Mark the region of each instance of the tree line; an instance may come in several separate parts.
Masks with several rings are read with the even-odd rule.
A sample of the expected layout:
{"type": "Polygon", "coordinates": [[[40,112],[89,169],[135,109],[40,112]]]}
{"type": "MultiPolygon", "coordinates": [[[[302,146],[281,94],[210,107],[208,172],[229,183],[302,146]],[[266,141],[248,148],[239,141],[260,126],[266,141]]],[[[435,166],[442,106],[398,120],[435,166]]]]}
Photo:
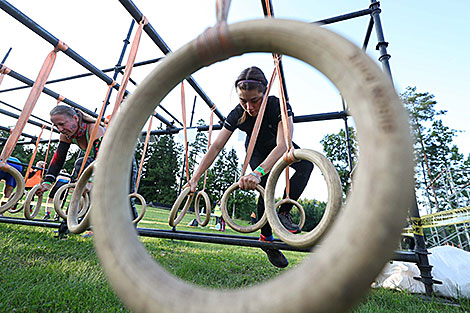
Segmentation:
{"type": "MultiPolygon", "coordinates": [[[[470,195],[465,192],[456,197],[451,197],[451,190],[440,180],[436,179],[447,169],[453,169],[453,181],[456,185],[468,183],[470,176],[470,155],[465,158],[453,141],[458,131],[447,127],[441,119],[447,111],[435,109],[436,103],[433,95],[426,92],[418,92],[415,87],[409,87],[400,96],[410,116],[410,126],[413,135],[416,166],[415,172],[416,188],[420,201],[438,211],[458,207],[460,202],[470,200],[470,195]]],[[[176,142],[174,135],[151,136],[145,157],[139,191],[147,201],[171,207],[187,180],[185,170],[184,146],[176,142]]],[[[224,191],[239,178],[241,170],[237,153],[233,148],[229,150],[224,148],[208,170],[205,188],[213,204],[222,198],[224,191]]],[[[339,173],[345,198],[350,187],[351,181],[345,130],[343,129],[336,133],[326,135],[321,141],[325,155],[332,162],[339,173]]],[[[252,211],[256,212],[257,192],[237,190],[233,193],[228,204],[230,214],[237,218],[249,220],[252,211]]],[[[195,140],[188,144],[188,164],[190,176],[207,151],[207,133],[197,132],[195,140]]],[[[319,220],[326,206],[326,203],[311,199],[300,199],[309,221],[303,229],[311,229],[319,220]]],[[[35,146],[31,145],[17,145],[12,154],[24,163],[28,164],[35,146]]],[[[349,132],[352,166],[354,167],[360,154],[355,127],[349,127],[349,132]]],[[[75,159],[79,156],[80,150],[70,149],[64,168],[71,174],[75,159]]],[[[40,160],[44,160],[48,144],[40,144],[35,163],[40,160]]],[[[135,158],[139,163],[143,150],[143,138],[140,138],[135,150],[135,158]]],[[[58,144],[52,143],[48,157],[48,165],[58,144]]],[[[199,181],[199,190],[203,190],[204,178],[199,181]]],[[[0,137],[7,138],[9,133],[2,131],[0,137]]],[[[205,125],[204,120],[199,120],[197,125],[205,125]]],[[[294,220],[300,217],[296,213],[294,220]]]]}
{"type": "MultiPolygon", "coordinates": [[[[415,175],[415,187],[419,203],[425,207],[429,213],[437,212],[460,207],[470,202],[469,188],[463,189],[457,194],[459,186],[467,186],[470,179],[470,155],[465,157],[454,143],[454,138],[459,131],[448,127],[441,118],[446,114],[447,110],[437,110],[434,96],[428,92],[419,92],[416,87],[407,87],[406,91],[399,95],[403,104],[409,115],[410,127],[414,141],[415,175]]],[[[351,181],[347,155],[346,132],[342,129],[339,133],[326,135],[321,142],[326,155],[335,166],[340,176],[345,197],[350,188],[351,181]]],[[[356,164],[359,153],[356,130],[349,126],[349,131],[353,168],[356,164]]]]}

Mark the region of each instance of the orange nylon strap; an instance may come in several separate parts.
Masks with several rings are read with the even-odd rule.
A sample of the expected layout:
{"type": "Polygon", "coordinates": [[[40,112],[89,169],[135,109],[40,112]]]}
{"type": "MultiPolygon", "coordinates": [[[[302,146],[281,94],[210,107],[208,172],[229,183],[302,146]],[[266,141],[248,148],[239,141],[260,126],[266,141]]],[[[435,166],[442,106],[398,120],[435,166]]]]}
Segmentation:
{"type": "Polygon", "coordinates": [[[184,86],[184,82],[181,82],[181,95],[182,115],[183,124],[185,143],[185,159],[186,175],[188,183],[190,179],[189,169],[188,154],[188,142],[187,133],[186,116],[185,95],[184,86]]]}
{"type": "Polygon", "coordinates": [[[272,15],[271,9],[270,5],[270,1],[269,0],[265,0],[265,2],[267,10],[267,14],[270,18],[272,15]]]}
{"type": "MultiPolygon", "coordinates": [[[[53,132],[53,126],[51,126],[50,135],[48,142],[48,143],[45,156],[43,168],[42,174],[41,176],[43,177],[45,173],[45,169],[47,162],[48,155],[50,150],[50,148],[53,132]]],[[[57,101],[57,105],[65,99],[65,97],[61,95],[59,95],[57,101]]]]}
{"type": "Polygon", "coordinates": [[[53,131],[53,126],[51,126],[50,135],[48,142],[48,143],[45,156],[43,168],[42,174],[41,176],[43,177],[45,173],[45,169],[47,162],[48,155],[49,153],[50,147],[53,131]]]}
{"type": "Polygon", "coordinates": [[[37,153],[39,142],[40,144],[41,137],[45,126],[43,125],[40,132],[39,136],[38,136],[36,141],[35,148],[31,157],[30,160],[25,176],[25,180],[27,180],[33,164],[37,153]]]}
{"type": "Polygon", "coordinates": [[[142,156],[140,162],[139,168],[136,180],[135,188],[135,192],[137,193],[139,188],[140,180],[144,162],[145,156],[147,149],[150,136],[151,128],[152,128],[153,114],[150,117],[149,124],[145,140],[143,149],[142,156]]]}
{"type": "Polygon", "coordinates": [[[90,135],[89,140],[87,147],[80,170],[77,177],[81,177],[80,176],[83,170],[89,155],[94,142],[96,138],[96,134],[100,126],[100,123],[104,113],[104,110],[106,106],[106,101],[113,87],[116,83],[114,81],[109,85],[108,86],[108,90],[106,94],[105,99],[103,102],[103,104],[99,114],[94,124],[93,129],[90,135]]]}
{"type": "Polygon", "coordinates": [[[117,111],[123,99],[124,95],[135,61],[140,42],[143,27],[148,23],[148,22],[145,16],[143,16],[136,31],[131,47],[126,65],[124,71],[120,87],[119,88],[112,114],[111,115],[110,122],[117,111]]]}
{"type": "Polygon", "coordinates": [[[45,60],[36,80],[33,85],[20,115],[15,126],[4,147],[0,156],[0,166],[2,166],[11,155],[24,128],[32,112],[43,89],[45,84],[54,64],[56,58],[57,52],[56,48],[49,53],[45,60]]]}
{"type": "Polygon", "coordinates": [[[217,0],[216,3],[216,16],[217,24],[225,23],[227,22],[228,12],[230,7],[231,1],[232,0],[217,0]]]}
{"type": "Polygon", "coordinates": [[[0,70],[0,86],[2,82],[5,74],[9,74],[10,73],[10,69],[7,67],[3,65],[1,65],[0,70]]]}
{"type": "MultiPolygon", "coordinates": [[[[216,108],[216,107],[215,103],[211,108],[210,123],[209,127],[208,142],[208,151],[211,145],[211,141],[213,126],[213,120],[214,112],[216,108]]],[[[208,170],[206,170],[204,175],[204,179],[203,186],[202,190],[205,190],[207,175],[208,170]]]]}
{"type": "Polygon", "coordinates": [[[281,99],[280,104],[281,118],[283,125],[283,130],[285,142],[288,150],[292,147],[292,144],[290,132],[290,128],[288,122],[287,106],[285,96],[280,70],[279,63],[279,58],[275,58],[276,71],[279,77],[280,77],[279,81],[279,85],[280,99],[281,99]]]}
{"type": "Polygon", "coordinates": [[[274,70],[262,101],[259,112],[254,125],[247,151],[244,163],[242,169],[241,176],[244,176],[246,170],[250,159],[252,155],[257,138],[262,121],[264,114],[271,86],[277,74],[278,73],[274,70]]]}

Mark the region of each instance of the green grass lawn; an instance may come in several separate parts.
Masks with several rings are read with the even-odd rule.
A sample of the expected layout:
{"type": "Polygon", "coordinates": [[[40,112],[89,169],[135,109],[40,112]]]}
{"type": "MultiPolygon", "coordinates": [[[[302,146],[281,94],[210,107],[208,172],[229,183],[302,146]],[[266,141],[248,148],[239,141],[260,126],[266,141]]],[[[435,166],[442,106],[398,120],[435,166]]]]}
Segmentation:
{"type": "MultiPolygon", "coordinates": [[[[95,253],[92,238],[84,238],[79,235],[70,235],[64,240],[55,239],[53,229],[6,224],[0,224],[0,312],[126,312],[126,308],[122,305],[107,282],[95,253]]],[[[187,281],[198,285],[215,288],[239,288],[256,284],[270,279],[299,264],[308,254],[304,253],[285,251],[291,266],[283,270],[275,268],[271,265],[262,251],[257,248],[239,247],[142,237],[141,240],[155,260],[171,273],[187,281]]],[[[402,292],[374,288],[353,312],[470,312],[470,300],[454,300],[455,305],[440,304],[437,298],[426,301],[419,297],[402,292]]],[[[150,208],[138,227],[169,229],[168,220],[169,210],[150,208]]],[[[188,214],[176,229],[181,230],[201,231],[221,233],[209,227],[201,228],[185,226],[194,218],[194,214],[188,214]]],[[[24,217],[21,212],[13,215],[6,212],[6,216],[24,217]]],[[[240,234],[227,228],[226,233],[240,234]]],[[[39,217],[44,216],[41,211],[39,217]]],[[[237,221],[242,224],[247,222],[237,221]]]]}

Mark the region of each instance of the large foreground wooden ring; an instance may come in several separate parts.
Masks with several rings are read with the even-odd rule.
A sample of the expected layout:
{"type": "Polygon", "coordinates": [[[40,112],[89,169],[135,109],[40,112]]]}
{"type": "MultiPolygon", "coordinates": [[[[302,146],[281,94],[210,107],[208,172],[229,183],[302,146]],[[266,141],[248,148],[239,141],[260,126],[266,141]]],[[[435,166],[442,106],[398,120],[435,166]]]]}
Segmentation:
{"type": "Polygon", "coordinates": [[[133,312],[193,312],[216,313],[223,309],[230,312],[344,312],[364,295],[386,262],[391,258],[413,199],[413,164],[412,143],[406,114],[390,80],[370,58],[354,44],[326,29],[307,23],[277,19],[263,19],[228,25],[224,28],[208,29],[210,33],[191,42],[169,55],[158,65],[121,106],[109,127],[101,145],[92,197],[94,233],[96,249],[105,273],[122,302],[133,312]],[[242,53],[259,51],[274,52],[295,57],[315,67],[334,83],[346,100],[355,119],[361,154],[354,184],[346,205],[313,253],[300,264],[276,278],[252,287],[229,290],[204,288],[183,281],[164,270],[149,254],[139,239],[130,217],[127,195],[130,166],[138,136],[148,118],[169,91],[191,74],[206,66],[242,53]]]}
{"type": "Polygon", "coordinates": [[[36,193],[37,190],[41,188],[41,184],[37,184],[28,192],[24,202],[23,207],[25,219],[29,219],[30,220],[37,216],[42,205],[43,194],[37,197],[36,205],[33,205],[34,210],[31,211],[31,203],[33,198],[36,193]]]}
{"type": "MultiPolygon", "coordinates": [[[[239,232],[244,233],[250,233],[259,230],[267,221],[266,214],[263,215],[255,224],[247,226],[238,225],[231,219],[227,208],[228,200],[232,192],[239,189],[239,185],[237,181],[229,187],[225,192],[221,200],[220,208],[222,213],[222,217],[223,217],[227,225],[228,225],[233,229],[239,232]]],[[[260,197],[264,200],[264,194],[265,192],[263,187],[257,184],[256,189],[259,193],[259,197],[260,197]]]]}
{"type": "Polygon", "coordinates": [[[90,222],[91,216],[90,211],[92,211],[92,204],[88,209],[88,210],[83,219],[79,223],[78,219],[78,215],[80,208],[80,201],[83,195],[86,186],[94,171],[96,161],[93,161],[84,171],[76,183],[69,205],[67,213],[67,227],[71,233],[79,234],[83,232],[89,228],[91,224],[90,222]]]}
{"type": "Polygon", "coordinates": [[[195,213],[195,217],[199,225],[199,226],[203,227],[207,225],[209,222],[211,218],[211,206],[210,199],[208,195],[205,191],[201,190],[196,194],[194,202],[195,203],[194,207],[195,213]],[[206,208],[205,217],[204,221],[202,221],[199,210],[199,204],[201,197],[204,199],[205,206],[206,208]]]}
{"type": "Polygon", "coordinates": [[[319,168],[325,179],[327,184],[328,196],[327,205],[324,213],[318,225],[312,230],[305,234],[293,234],[286,229],[281,223],[275,209],[274,200],[274,194],[277,182],[281,173],[289,164],[282,158],[276,163],[270,173],[266,187],[266,193],[265,204],[268,221],[276,235],[283,241],[292,246],[302,248],[312,247],[327,231],[331,226],[341,207],[342,203],[342,190],[339,176],[333,164],[325,157],[321,154],[315,151],[306,149],[297,149],[293,151],[294,157],[299,160],[306,160],[312,162],[319,168]]]}
{"type": "Polygon", "coordinates": [[[17,169],[12,166],[8,165],[10,164],[4,164],[6,165],[1,168],[1,170],[8,173],[13,176],[16,182],[16,191],[8,200],[5,204],[0,206],[0,214],[4,213],[5,212],[9,209],[13,207],[22,197],[24,193],[25,187],[25,182],[22,175],[21,174],[17,169]]]}
{"type": "Polygon", "coordinates": [[[192,202],[194,196],[195,195],[190,193],[190,189],[189,187],[185,187],[173,205],[169,215],[169,225],[173,227],[180,223],[184,216],[188,210],[192,202]],[[186,201],[183,208],[179,213],[177,217],[176,215],[178,212],[178,210],[182,203],[186,198],[186,201]]]}
{"type": "Polygon", "coordinates": [[[133,223],[136,224],[141,221],[145,214],[147,205],[145,198],[141,195],[135,192],[128,195],[129,200],[130,199],[132,198],[136,198],[141,202],[142,210],[141,208],[141,212],[133,221],[133,223]]]}
{"type": "Polygon", "coordinates": [[[275,205],[276,211],[281,205],[286,204],[291,204],[296,207],[299,211],[300,215],[300,221],[298,225],[298,226],[301,230],[304,225],[306,220],[306,215],[304,210],[302,206],[298,201],[288,198],[285,199],[282,199],[278,201],[275,205]]]}

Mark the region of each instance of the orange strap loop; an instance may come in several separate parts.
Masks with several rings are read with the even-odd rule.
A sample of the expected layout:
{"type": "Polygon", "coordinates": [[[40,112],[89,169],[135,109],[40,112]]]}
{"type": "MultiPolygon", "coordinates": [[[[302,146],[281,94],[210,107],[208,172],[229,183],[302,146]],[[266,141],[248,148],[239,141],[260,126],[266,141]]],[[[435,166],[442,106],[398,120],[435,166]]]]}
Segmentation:
{"type": "Polygon", "coordinates": [[[10,73],[10,69],[7,67],[3,65],[1,65],[0,70],[0,86],[2,82],[5,74],[9,74],[10,73]]]}
{"type": "Polygon", "coordinates": [[[57,101],[57,105],[66,99],[64,96],[60,95],[59,94],[57,101]]]}
{"type": "Polygon", "coordinates": [[[190,179],[189,169],[189,165],[188,158],[189,160],[188,153],[188,142],[187,131],[186,116],[185,95],[184,86],[184,82],[181,82],[181,95],[182,115],[183,125],[185,144],[185,160],[186,176],[188,183],[190,179]]]}
{"type": "Polygon", "coordinates": [[[0,74],[9,74],[11,70],[12,69],[10,69],[4,65],[1,65],[0,70],[0,74]]]}
{"type": "Polygon", "coordinates": [[[147,19],[143,15],[141,22],[140,21],[133,40],[124,72],[121,83],[119,87],[118,93],[116,97],[115,104],[111,115],[110,122],[117,111],[123,99],[126,89],[135,61],[140,42],[143,27],[148,23],[147,19]]]}
{"type": "Polygon", "coordinates": [[[59,51],[66,51],[68,49],[68,45],[63,42],[60,39],[57,45],[54,50],[54,51],[58,52],[59,51]]]}
{"type": "Polygon", "coordinates": [[[87,160],[94,142],[96,139],[96,135],[98,130],[100,126],[100,123],[102,119],[106,105],[106,100],[107,100],[112,89],[115,84],[114,80],[109,86],[108,84],[108,89],[101,109],[99,114],[94,124],[93,129],[90,135],[89,140],[87,147],[80,170],[77,177],[81,177],[80,176],[83,171],[87,160]]]}
{"type": "MultiPolygon", "coordinates": [[[[211,140],[213,128],[213,122],[214,112],[216,109],[216,105],[214,104],[211,108],[210,123],[209,127],[208,142],[208,149],[207,147],[208,151],[211,145],[211,140]]],[[[204,179],[203,186],[202,190],[205,190],[206,182],[207,178],[207,174],[208,170],[206,170],[204,175],[204,179]]]]}
{"type": "Polygon", "coordinates": [[[242,169],[241,176],[244,176],[246,170],[249,162],[251,158],[261,125],[265,110],[268,98],[269,93],[273,82],[277,74],[277,71],[273,71],[271,78],[268,85],[261,104],[259,112],[254,125],[247,151],[244,163],[242,169]]]}
{"type": "Polygon", "coordinates": [[[27,168],[25,176],[25,180],[27,180],[32,167],[37,153],[39,142],[40,144],[41,137],[45,126],[43,125],[40,132],[39,136],[38,136],[36,141],[35,148],[29,162],[28,168],[27,168]]]}
{"type": "Polygon", "coordinates": [[[135,188],[135,192],[137,193],[139,188],[140,180],[144,162],[145,156],[147,149],[150,136],[151,128],[152,128],[153,114],[150,117],[148,128],[145,140],[141,158],[138,172],[136,180],[135,188]]]}
{"type": "Polygon", "coordinates": [[[54,50],[50,52],[46,58],[37,78],[32,87],[30,93],[28,97],[21,113],[14,128],[5,145],[0,156],[0,165],[4,162],[10,157],[25,126],[33,110],[42,91],[56,59],[57,51],[55,48],[54,50]]]}

